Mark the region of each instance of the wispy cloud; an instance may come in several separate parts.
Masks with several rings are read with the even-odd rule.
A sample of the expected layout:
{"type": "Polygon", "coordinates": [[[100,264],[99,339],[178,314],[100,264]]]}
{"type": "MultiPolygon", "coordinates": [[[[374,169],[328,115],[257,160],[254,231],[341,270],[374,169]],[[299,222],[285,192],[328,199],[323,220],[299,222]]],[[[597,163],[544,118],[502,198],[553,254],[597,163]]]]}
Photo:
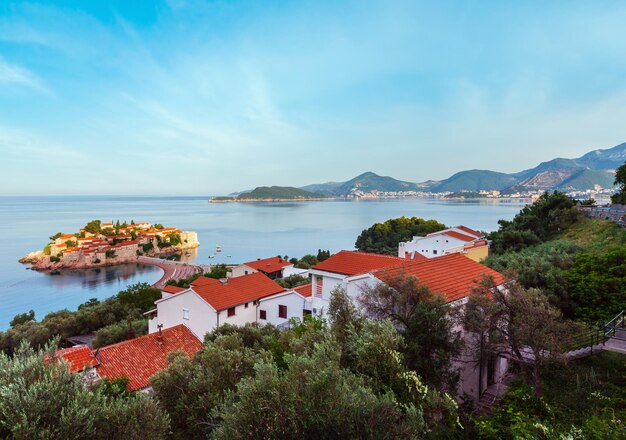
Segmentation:
{"type": "Polygon", "coordinates": [[[47,89],[41,79],[31,71],[19,65],[8,62],[0,56],[0,85],[15,85],[28,87],[43,92],[47,92],[47,89]]]}

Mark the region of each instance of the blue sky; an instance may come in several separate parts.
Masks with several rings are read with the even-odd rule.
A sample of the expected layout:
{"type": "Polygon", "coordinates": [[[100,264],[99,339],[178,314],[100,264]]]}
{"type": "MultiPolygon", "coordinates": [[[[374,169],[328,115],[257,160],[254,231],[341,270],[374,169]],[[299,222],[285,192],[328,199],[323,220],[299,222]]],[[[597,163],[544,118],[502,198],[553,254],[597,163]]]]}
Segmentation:
{"type": "Polygon", "coordinates": [[[261,185],[302,185],[350,178],[367,170],[409,181],[440,180],[460,170],[475,168],[514,172],[555,157],[575,157],[595,148],[608,148],[626,140],[626,2],[592,2],[382,1],[247,1],[143,0],[18,2],[0,1],[0,194],[221,194],[261,185]]]}

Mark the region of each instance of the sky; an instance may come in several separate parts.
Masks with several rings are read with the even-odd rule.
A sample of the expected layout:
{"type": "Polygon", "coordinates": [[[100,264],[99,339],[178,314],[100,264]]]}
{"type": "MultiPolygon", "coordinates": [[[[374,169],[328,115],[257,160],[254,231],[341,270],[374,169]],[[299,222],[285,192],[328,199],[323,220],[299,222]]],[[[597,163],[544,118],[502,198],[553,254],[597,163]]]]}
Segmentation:
{"type": "Polygon", "coordinates": [[[445,178],[461,170],[480,168],[514,173],[555,157],[577,157],[595,148],[609,148],[626,140],[626,1],[551,1],[500,2],[492,1],[278,1],[117,0],[1,1],[0,9],[0,195],[94,194],[147,195],[218,195],[265,185],[299,186],[330,181],[345,181],[367,170],[413,182],[445,178]]]}

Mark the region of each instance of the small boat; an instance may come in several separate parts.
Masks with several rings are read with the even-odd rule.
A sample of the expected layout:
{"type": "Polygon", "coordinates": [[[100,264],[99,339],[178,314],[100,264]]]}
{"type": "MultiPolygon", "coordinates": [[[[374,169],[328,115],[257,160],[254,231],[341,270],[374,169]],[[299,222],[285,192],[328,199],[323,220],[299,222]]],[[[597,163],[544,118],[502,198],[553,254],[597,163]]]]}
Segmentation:
{"type": "Polygon", "coordinates": [[[220,245],[216,245],[216,252],[221,252],[222,250],[221,246],[220,245]]]}
{"type": "Polygon", "coordinates": [[[231,258],[232,256],[231,255],[227,255],[227,258],[231,258]]]}

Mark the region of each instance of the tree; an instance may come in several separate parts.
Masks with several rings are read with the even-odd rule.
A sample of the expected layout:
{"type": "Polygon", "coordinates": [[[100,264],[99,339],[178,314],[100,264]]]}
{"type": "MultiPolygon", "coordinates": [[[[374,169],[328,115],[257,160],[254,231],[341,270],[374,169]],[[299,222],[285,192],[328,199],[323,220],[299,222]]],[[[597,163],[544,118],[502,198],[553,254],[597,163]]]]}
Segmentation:
{"type": "Polygon", "coordinates": [[[58,238],[63,235],[62,232],[57,232],[57,233],[49,237],[49,238],[51,241],[55,241],[58,238]]]}
{"type": "Polygon", "coordinates": [[[136,283],[129,286],[124,290],[119,292],[117,296],[121,305],[125,306],[128,309],[136,309],[142,313],[154,308],[154,302],[162,297],[160,289],[156,288],[145,282],[139,282],[141,283],[136,283]]]}
{"type": "Polygon", "coordinates": [[[316,257],[319,262],[322,262],[329,258],[330,258],[331,254],[329,250],[324,250],[318,249],[317,257],[316,257]]]}
{"type": "Polygon", "coordinates": [[[458,373],[451,363],[460,353],[462,345],[460,335],[454,329],[456,309],[447,305],[443,297],[433,294],[427,286],[420,284],[419,280],[402,272],[397,272],[386,277],[385,282],[372,286],[364,286],[359,300],[367,315],[379,319],[389,319],[404,338],[404,352],[408,368],[417,372],[429,385],[443,390],[454,391],[458,378],[458,373]]]}
{"type": "MultiPolygon", "coordinates": [[[[455,420],[456,406],[452,400],[433,392],[422,384],[416,375],[406,372],[397,364],[399,372],[396,377],[413,400],[408,402],[390,392],[378,394],[368,386],[365,378],[340,366],[339,353],[331,338],[315,344],[311,352],[285,355],[286,369],[278,369],[276,365],[267,361],[258,362],[255,366],[255,374],[240,380],[234,393],[229,393],[217,412],[222,422],[216,429],[214,437],[218,439],[256,438],[353,438],[368,439],[423,438],[429,434],[445,432],[455,420]]],[[[389,359],[400,358],[399,354],[391,349],[389,359]]]]}
{"type": "Polygon", "coordinates": [[[2,397],[0,401],[0,437],[22,439],[30,438],[97,439],[124,439],[165,438],[169,430],[169,418],[155,401],[139,393],[128,393],[113,395],[104,387],[94,387],[91,391],[86,387],[80,374],[70,374],[65,361],[52,361],[56,341],[48,345],[45,350],[35,351],[26,344],[22,344],[12,358],[0,353],[0,387],[2,397]]]}
{"type": "Polygon", "coordinates": [[[567,359],[564,354],[571,341],[571,336],[579,334],[583,327],[573,322],[564,320],[560,311],[549,304],[547,297],[538,289],[524,289],[519,283],[508,281],[503,289],[498,289],[492,279],[486,277],[475,290],[467,302],[463,312],[463,321],[465,329],[476,336],[469,347],[475,361],[480,364],[489,356],[506,355],[521,370],[526,381],[538,397],[541,393],[541,377],[543,368],[547,363],[556,362],[564,363],[567,359]]]}
{"type": "Polygon", "coordinates": [[[614,184],[618,186],[618,192],[611,197],[612,203],[617,204],[626,204],[626,162],[616,170],[616,174],[614,184]]]}
{"type": "Polygon", "coordinates": [[[86,231],[92,234],[97,234],[100,232],[101,222],[100,220],[93,220],[88,223],[87,224],[84,228],[86,231]]]}
{"type": "MultiPolygon", "coordinates": [[[[221,416],[215,414],[215,410],[223,401],[227,393],[232,392],[241,379],[254,374],[254,366],[258,361],[269,359],[268,353],[259,353],[250,339],[247,345],[239,330],[230,327],[224,330],[231,333],[214,335],[214,340],[207,340],[205,346],[191,359],[184,355],[174,354],[169,359],[169,368],[158,373],[153,377],[152,382],[156,397],[170,415],[175,434],[173,438],[188,439],[203,439],[209,437],[221,420],[221,416]]],[[[255,341],[260,341],[261,333],[248,328],[255,341]]]]}
{"type": "Polygon", "coordinates": [[[413,217],[410,218],[404,217],[394,219],[390,219],[382,223],[377,223],[367,229],[363,230],[356,241],[355,246],[359,251],[393,255],[397,255],[399,242],[411,240],[413,236],[422,236],[445,229],[445,225],[434,220],[425,220],[421,218],[413,217]]]}
{"type": "Polygon", "coordinates": [[[303,256],[295,266],[295,267],[303,269],[309,269],[314,266],[318,264],[319,264],[319,260],[314,255],[308,254],[303,256]]]}
{"type": "Polygon", "coordinates": [[[217,279],[226,278],[227,276],[228,270],[225,264],[221,264],[217,265],[211,266],[211,270],[209,273],[205,273],[204,276],[211,278],[217,279]]]}
{"type": "Polygon", "coordinates": [[[525,207],[516,215],[512,221],[500,220],[498,231],[493,232],[488,236],[492,240],[491,253],[500,254],[510,251],[518,251],[524,248],[544,242],[556,236],[578,220],[579,214],[575,207],[575,200],[557,190],[552,193],[545,192],[531,205],[525,207]]]}
{"type": "Polygon", "coordinates": [[[93,348],[98,348],[120,342],[136,337],[144,335],[148,333],[148,323],[146,319],[136,319],[138,320],[121,321],[104,327],[96,331],[96,336],[93,342],[93,348]]]}
{"type": "Polygon", "coordinates": [[[281,285],[283,287],[290,289],[298,286],[307,284],[311,282],[309,278],[297,274],[293,274],[285,278],[275,280],[277,284],[281,285]]]}
{"type": "Polygon", "coordinates": [[[20,324],[23,324],[29,321],[34,321],[35,319],[35,314],[34,310],[31,309],[28,313],[23,313],[15,315],[13,319],[11,321],[9,325],[13,328],[20,324]]]}

